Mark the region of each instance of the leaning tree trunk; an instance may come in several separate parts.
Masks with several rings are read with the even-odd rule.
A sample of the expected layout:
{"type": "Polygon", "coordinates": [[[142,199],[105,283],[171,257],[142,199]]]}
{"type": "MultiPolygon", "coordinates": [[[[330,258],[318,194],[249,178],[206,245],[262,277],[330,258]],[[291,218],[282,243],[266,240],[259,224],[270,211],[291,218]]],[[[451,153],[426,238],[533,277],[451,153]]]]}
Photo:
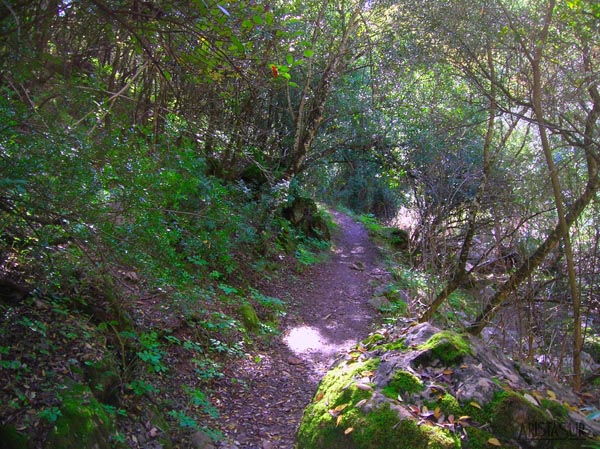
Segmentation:
{"type": "MultiPolygon", "coordinates": [[[[479,335],[481,332],[494,317],[498,309],[510,294],[519,287],[519,285],[527,279],[558,244],[562,237],[561,227],[558,223],[553,230],[531,256],[525,260],[517,270],[511,275],[509,279],[499,286],[495,294],[482,312],[477,316],[472,324],[468,326],[467,330],[474,335],[479,335]]],[[[588,180],[585,189],[577,200],[573,203],[565,217],[568,228],[579,218],[584,210],[594,197],[600,186],[600,180],[598,177],[598,161],[592,154],[587,158],[588,166],[588,180]]]]}

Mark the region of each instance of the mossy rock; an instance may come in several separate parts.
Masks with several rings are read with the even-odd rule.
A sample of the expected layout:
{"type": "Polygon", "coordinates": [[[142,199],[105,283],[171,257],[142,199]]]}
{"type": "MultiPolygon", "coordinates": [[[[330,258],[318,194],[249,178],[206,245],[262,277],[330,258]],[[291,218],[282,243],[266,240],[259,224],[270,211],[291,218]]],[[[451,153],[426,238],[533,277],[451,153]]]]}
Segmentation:
{"type": "Polygon", "coordinates": [[[385,336],[379,333],[373,333],[363,340],[362,343],[365,347],[370,348],[377,345],[379,343],[386,340],[385,336]]]}
{"type": "Polygon", "coordinates": [[[518,393],[506,392],[501,400],[497,401],[491,415],[491,425],[495,434],[506,439],[514,439],[524,442],[535,443],[535,448],[552,449],[574,449],[581,448],[585,441],[577,433],[577,429],[570,429],[566,427],[558,420],[554,418],[541,408],[534,405],[518,393]]]}
{"type": "Polygon", "coordinates": [[[246,330],[251,332],[255,332],[259,330],[261,322],[254,307],[249,303],[245,303],[241,304],[238,310],[241,316],[241,320],[246,330]]]}
{"type": "Polygon", "coordinates": [[[112,449],[111,437],[114,433],[114,424],[113,417],[108,414],[105,408],[93,395],[89,387],[78,384],[73,384],[63,392],[59,392],[63,400],[58,417],[45,445],[45,449],[112,449]]]}
{"type": "MultiPolygon", "coordinates": [[[[420,425],[404,416],[385,402],[369,408],[363,406],[372,398],[373,393],[364,379],[365,373],[373,373],[379,365],[379,359],[371,359],[363,362],[343,362],[325,376],[312,403],[306,409],[298,432],[297,449],[422,449],[449,449],[455,447],[455,440],[443,429],[420,425]]],[[[405,377],[402,373],[399,377],[405,377]]]]}
{"type": "Polygon", "coordinates": [[[28,436],[21,433],[16,430],[15,426],[11,425],[0,425],[0,446],[4,449],[25,449],[29,447],[29,440],[28,436]]]}
{"type": "Polygon", "coordinates": [[[315,201],[309,198],[301,197],[296,197],[282,209],[282,216],[290,222],[294,228],[300,231],[306,236],[312,238],[329,241],[331,238],[329,227],[326,219],[321,214],[315,201]]]}
{"type": "Polygon", "coordinates": [[[427,342],[419,346],[419,349],[430,352],[436,359],[443,361],[446,365],[459,364],[466,355],[472,354],[472,351],[466,339],[460,335],[452,331],[443,331],[433,335],[427,342]]]}

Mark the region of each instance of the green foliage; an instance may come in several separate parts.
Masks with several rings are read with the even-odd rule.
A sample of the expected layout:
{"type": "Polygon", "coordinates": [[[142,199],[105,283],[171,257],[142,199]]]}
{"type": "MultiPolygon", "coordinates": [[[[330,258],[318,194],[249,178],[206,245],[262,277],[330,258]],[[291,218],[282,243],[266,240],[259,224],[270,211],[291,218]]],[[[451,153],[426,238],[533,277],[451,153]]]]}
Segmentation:
{"type": "Polygon", "coordinates": [[[127,387],[131,389],[135,395],[141,396],[146,395],[154,394],[159,392],[159,389],[152,384],[146,381],[137,379],[127,384],[127,387]]]}
{"type": "Polygon", "coordinates": [[[163,359],[165,352],[162,348],[161,344],[158,340],[158,334],[154,331],[149,333],[141,333],[139,341],[141,350],[137,352],[137,356],[144,362],[147,364],[149,372],[162,373],[167,371],[167,366],[164,364],[163,359]]]}

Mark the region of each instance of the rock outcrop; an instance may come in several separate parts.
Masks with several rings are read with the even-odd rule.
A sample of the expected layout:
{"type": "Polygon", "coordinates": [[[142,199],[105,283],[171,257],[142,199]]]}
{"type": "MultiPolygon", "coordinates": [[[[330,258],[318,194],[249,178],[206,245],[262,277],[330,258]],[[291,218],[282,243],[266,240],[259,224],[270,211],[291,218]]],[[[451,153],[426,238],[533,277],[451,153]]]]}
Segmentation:
{"type": "Polygon", "coordinates": [[[581,448],[600,432],[599,425],[578,412],[578,397],[571,391],[533,368],[520,365],[486,347],[480,339],[440,330],[427,323],[415,325],[406,323],[372,334],[352,351],[325,376],[313,400],[306,409],[298,432],[297,449],[353,449],[486,448],[491,447],[518,448],[581,448]]]}

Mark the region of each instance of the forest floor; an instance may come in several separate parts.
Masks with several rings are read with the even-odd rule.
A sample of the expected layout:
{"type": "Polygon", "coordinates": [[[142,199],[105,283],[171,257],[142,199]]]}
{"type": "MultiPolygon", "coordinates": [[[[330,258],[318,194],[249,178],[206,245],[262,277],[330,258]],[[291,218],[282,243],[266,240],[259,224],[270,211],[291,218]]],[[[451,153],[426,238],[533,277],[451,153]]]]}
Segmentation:
{"type": "Polygon", "coordinates": [[[292,449],[304,408],[311,400],[321,379],[334,362],[344,355],[345,351],[367,336],[377,321],[378,313],[368,302],[376,288],[387,283],[389,274],[384,270],[378,249],[371,241],[363,225],[340,213],[333,212],[334,221],[338,225],[332,236],[332,254],[325,262],[311,266],[297,276],[272,280],[270,295],[287,300],[289,309],[281,327],[281,335],[275,338],[254,357],[235,361],[224,369],[225,379],[216,388],[212,397],[220,411],[220,427],[227,437],[220,447],[231,449],[292,449]]]}

